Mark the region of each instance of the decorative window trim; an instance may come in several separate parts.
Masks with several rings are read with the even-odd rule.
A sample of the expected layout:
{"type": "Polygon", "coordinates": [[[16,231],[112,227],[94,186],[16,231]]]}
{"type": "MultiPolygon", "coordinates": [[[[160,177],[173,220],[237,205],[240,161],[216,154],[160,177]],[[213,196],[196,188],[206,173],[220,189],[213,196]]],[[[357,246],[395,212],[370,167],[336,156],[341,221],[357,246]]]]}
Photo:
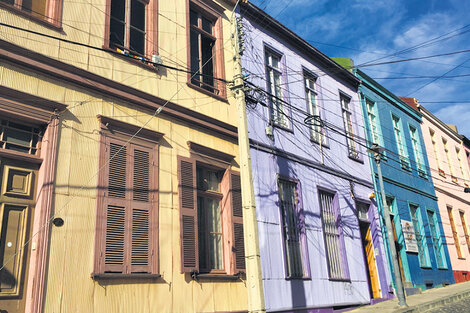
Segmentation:
{"type": "MultiPolygon", "coordinates": [[[[152,130],[143,128],[136,136],[135,134],[140,127],[117,120],[106,116],[98,115],[97,117],[100,124],[100,140],[99,167],[97,201],[94,268],[91,275],[93,279],[123,278],[158,278],[159,272],[159,215],[158,209],[159,197],[158,193],[159,161],[159,141],[164,134],[152,130]],[[146,273],[118,273],[120,272],[107,273],[105,269],[104,258],[103,254],[105,241],[105,215],[106,209],[105,204],[113,199],[104,193],[107,192],[109,164],[108,164],[106,148],[107,144],[116,142],[124,145],[134,134],[135,136],[125,147],[136,146],[149,152],[149,166],[154,169],[149,170],[149,186],[150,194],[154,195],[148,200],[149,220],[149,236],[148,243],[151,250],[148,265],[149,271],[146,273]]],[[[123,201],[131,202],[136,200],[129,200],[127,194],[123,201]]],[[[125,247],[123,253],[126,254],[130,247],[125,247]]],[[[124,244],[130,240],[124,239],[124,244]]],[[[129,266],[130,262],[122,266],[129,266]]]]}
{"type": "Polygon", "coordinates": [[[227,91],[226,85],[222,80],[225,79],[225,74],[224,47],[222,21],[225,12],[224,8],[212,1],[202,0],[186,0],[186,16],[187,60],[188,68],[190,68],[191,62],[190,37],[191,28],[190,17],[190,11],[193,10],[198,12],[203,15],[207,16],[214,21],[214,36],[216,40],[215,43],[215,55],[213,56],[214,62],[214,78],[221,79],[217,80],[217,84],[220,84],[219,95],[194,84],[191,81],[192,75],[190,71],[187,75],[187,85],[191,88],[222,101],[227,102],[227,91]]]}
{"type": "MultiPolygon", "coordinates": [[[[144,57],[151,59],[152,55],[154,54],[158,55],[158,0],[143,0],[141,1],[147,4],[145,10],[146,14],[145,18],[146,20],[145,24],[146,34],[144,39],[145,41],[145,53],[144,57]]],[[[103,49],[110,50],[116,52],[116,50],[110,47],[110,42],[109,35],[110,37],[111,15],[111,0],[106,0],[106,7],[105,12],[106,16],[105,23],[104,38],[103,49]]],[[[140,64],[145,65],[136,59],[130,58],[124,58],[127,60],[140,64]]],[[[147,65],[145,66],[151,69],[155,68],[151,65],[147,65]]],[[[126,48],[127,51],[132,54],[132,51],[126,48]]]]}
{"type": "Polygon", "coordinates": [[[0,2],[0,7],[3,7],[17,14],[34,21],[44,26],[58,31],[62,31],[62,12],[63,0],[46,0],[46,13],[43,18],[35,14],[21,9],[20,5],[17,2],[13,5],[4,2],[0,2]]]}

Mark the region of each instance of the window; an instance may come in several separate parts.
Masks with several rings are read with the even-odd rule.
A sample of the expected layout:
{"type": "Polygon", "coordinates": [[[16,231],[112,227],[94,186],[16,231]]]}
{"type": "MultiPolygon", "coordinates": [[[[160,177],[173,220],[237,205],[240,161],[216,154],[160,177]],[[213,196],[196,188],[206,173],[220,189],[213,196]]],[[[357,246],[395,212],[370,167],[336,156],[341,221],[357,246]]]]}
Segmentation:
{"type": "Polygon", "coordinates": [[[37,155],[42,137],[42,131],[41,129],[14,122],[7,120],[1,120],[0,137],[0,148],[6,149],[29,154],[37,155]]]}
{"type": "Polygon", "coordinates": [[[426,175],[426,170],[424,164],[424,158],[422,152],[421,145],[419,140],[419,136],[418,132],[416,128],[410,125],[409,127],[413,150],[416,162],[417,169],[420,176],[425,177],[426,175]]]}
{"type": "Polygon", "coordinates": [[[305,232],[304,226],[300,214],[298,206],[299,202],[297,191],[297,184],[291,181],[280,179],[278,181],[280,203],[280,207],[282,215],[282,221],[284,244],[285,255],[287,267],[287,277],[294,278],[301,278],[305,276],[305,273],[302,256],[302,236],[305,232]]]}
{"type": "Polygon", "coordinates": [[[216,78],[223,79],[225,75],[224,70],[223,50],[223,45],[221,17],[223,13],[223,9],[214,3],[210,4],[205,2],[201,3],[197,0],[190,0],[188,23],[188,63],[190,66],[191,72],[188,76],[189,85],[209,95],[226,96],[225,85],[222,81],[216,78]]]}
{"type": "Polygon", "coordinates": [[[456,149],[456,153],[460,169],[461,177],[462,180],[464,180],[464,183],[467,183],[465,182],[468,178],[467,173],[465,170],[464,164],[461,157],[461,153],[459,148],[457,146],[456,149]]]}
{"type": "Polygon", "coordinates": [[[455,182],[457,182],[457,178],[455,176],[455,172],[453,167],[453,163],[451,161],[450,154],[448,149],[447,140],[443,138],[442,137],[442,142],[444,147],[444,151],[446,156],[447,162],[449,169],[452,181],[455,182]]]}
{"type": "Polygon", "coordinates": [[[447,209],[450,223],[453,235],[454,242],[458,258],[462,258],[461,248],[460,246],[459,237],[455,223],[453,216],[452,209],[452,208],[448,206],[447,209]]]}
{"type": "Polygon", "coordinates": [[[347,142],[348,146],[349,156],[355,159],[359,159],[359,155],[354,138],[355,135],[353,127],[352,114],[350,107],[351,98],[341,93],[340,96],[340,101],[341,103],[343,120],[347,138],[347,142]]]}
{"type": "Polygon", "coordinates": [[[470,253],[470,238],[467,224],[465,218],[465,214],[463,211],[459,211],[460,219],[461,219],[461,223],[464,233],[467,245],[467,247],[470,253]]]}
{"type": "Polygon", "coordinates": [[[320,204],[322,215],[322,220],[326,253],[327,260],[328,264],[329,276],[332,279],[349,279],[349,272],[347,264],[346,252],[344,245],[344,240],[340,223],[339,202],[337,194],[335,194],[323,191],[319,191],[320,204]]]}
{"type": "Polygon", "coordinates": [[[445,173],[443,170],[442,164],[440,156],[437,142],[435,136],[435,132],[431,129],[429,129],[430,134],[433,148],[434,153],[437,166],[438,166],[439,175],[445,177],[445,173]]]}
{"type": "Polygon", "coordinates": [[[280,66],[281,64],[281,56],[270,50],[266,48],[265,53],[265,59],[267,80],[268,88],[268,92],[272,95],[270,99],[270,113],[272,124],[284,127],[289,127],[287,112],[284,105],[283,100],[283,96],[281,88],[281,82],[282,74],[280,66]]]}
{"type": "MultiPolygon", "coordinates": [[[[319,108],[317,102],[317,94],[315,90],[316,78],[311,74],[304,72],[304,78],[305,90],[307,106],[307,111],[309,115],[320,117],[319,108]]],[[[321,126],[320,121],[314,118],[312,121],[314,123],[310,127],[310,134],[311,140],[316,141],[314,142],[325,144],[326,142],[326,138],[323,133],[324,131],[321,126]]]]}
{"type": "Polygon", "coordinates": [[[400,118],[394,115],[392,115],[393,128],[398,151],[400,158],[401,168],[409,170],[409,166],[408,157],[406,153],[406,147],[403,138],[403,136],[401,128],[400,118]]]}
{"type": "Polygon", "coordinates": [[[197,186],[198,233],[199,255],[199,267],[201,272],[224,271],[223,254],[221,206],[222,195],[220,191],[221,172],[205,168],[198,166],[196,170],[197,186]]]}
{"type": "Polygon", "coordinates": [[[10,8],[14,10],[22,13],[32,17],[40,21],[44,21],[54,26],[59,27],[60,25],[61,11],[62,1],[35,0],[0,0],[0,2],[4,3],[10,8]]]}
{"type": "Polygon", "coordinates": [[[239,174],[229,169],[199,162],[194,158],[189,158],[178,156],[178,165],[180,210],[181,244],[181,268],[183,273],[191,273],[196,275],[205,274],[229,274],[233,275],[245,270],[245,263],[243,229],[243,220],[241,198],[241,183],[239,174]]]}
{"type": "MultiPolygon", "coordinates": [[[[96,244],[95,277],[105,274],[125,274],[129,275],[150,274],[157,274],[157,216],[156,189],[158,168],[156,163],[157,155],[157,143],[136,137],[128,144],[128,136],[138,127],[107,118],[101,117],[102,128],[103,132],[101,147],[99,169],[104,168],[99,174],[97,231],[96,244]],[[119,136],[116,129],[125,134],[119,136]],[[126,129],[120,129],[121,125],[126,125],[126,129]]],[[[141,134],[153,131],[145,130],[141,134]]],[[[161,134],[156,133],[158,140],[161,134]]]]}
{"type": "Polygon", "coordinates": [[[438,223],[436,215],[433,211],[429,210],[427,210],[427,215],[430,228],[432,246],[436,259],[438,268],[444,268],[443,255],[441,240],[438,228],[438,223]]]}
{"type": "Polygon", "coordinates": [[[428,266],[427,258],[426,256],[426,252],[424,248],[425,246],[425,234],[423,226],[419,216],[419,207],[415,205],[411,204],[410,205],[410,213],[415,234],[418,248],[418,254],[420,266],[428,266]]]}
{"type": "Polygon", "coordinates": [[[191,26],[190,35],[191,71],[193,77],[190,82],[211,92],[215,92],[216,83],[214,79],[215,75],[215,67],[214,52],[216,39],[214,33],[215,22],[202,15],[198,12],[191,10],[190,13],[190,22],[191,26]]]}
{"type": "Polygon", "coordinates": [[[366,101],[367,117],[370,129],[372,143],[380,145],[383,145],[381,139],[379,135],[379,129],[377,124],[376,107],[374,102],[368,99],[366,99],[366,101]]]}
{"type": "Polygon", "coordinates": [[[133,54],[144,57],[149,57],[156,52],[156,23],[155,4],[156,0],[107,0],[110,1],[107,13],[109,17],[108,21],[109,25],[107,29],[107,35],[105,45],[114,50],[133,54]]]}

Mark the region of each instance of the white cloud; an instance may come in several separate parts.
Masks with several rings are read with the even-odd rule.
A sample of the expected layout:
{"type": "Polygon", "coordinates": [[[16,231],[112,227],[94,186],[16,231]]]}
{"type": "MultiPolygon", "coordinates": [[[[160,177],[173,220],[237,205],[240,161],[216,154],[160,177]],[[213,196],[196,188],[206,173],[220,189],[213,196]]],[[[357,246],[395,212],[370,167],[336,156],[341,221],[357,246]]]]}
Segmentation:
{"type": "Polygon", "coordinates": [[[452,105],[441,108],[434,113],[437,117],[447,124],[452,124],[457,125],[459,132],[470,138],[470,105],[468,104],[455,104],[457,105],[452,105]]]}

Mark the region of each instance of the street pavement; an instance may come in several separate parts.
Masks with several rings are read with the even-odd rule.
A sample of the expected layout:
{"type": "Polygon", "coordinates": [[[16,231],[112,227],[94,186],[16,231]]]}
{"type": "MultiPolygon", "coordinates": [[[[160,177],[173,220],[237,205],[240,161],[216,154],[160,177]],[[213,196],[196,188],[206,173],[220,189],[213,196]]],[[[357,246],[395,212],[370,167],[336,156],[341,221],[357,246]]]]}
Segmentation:
{"type": "Polygon", "coordinates": [[[375,312],[386,313],[398,313],[437,312],[435,313],[448,312],[457,313],[466,312],[470,313],[470,282],[465,282],[444,287],[427,290],[420,294],[409,296],[406,299],[408,306],[406,307],[400,307],[396,299],[386,301],[373,305],[364,306],[351,311],[349,312],[360,313],[371,313],[375,312]]]}
{"type": "Polygon", "coordinates": [[[425,313],[465,313],[470,312],[470,298],[465,298],[450,304],[445,304],[439,307],[430,309],[425,311],[425,313]]]}

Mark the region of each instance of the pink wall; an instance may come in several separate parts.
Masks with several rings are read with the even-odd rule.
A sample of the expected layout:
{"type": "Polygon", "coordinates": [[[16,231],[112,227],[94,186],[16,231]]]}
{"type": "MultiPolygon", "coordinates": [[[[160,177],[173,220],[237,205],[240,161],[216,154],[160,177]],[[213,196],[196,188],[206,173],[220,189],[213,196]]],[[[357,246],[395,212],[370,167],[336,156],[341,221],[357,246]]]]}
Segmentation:
{"type": "Polygon", "coordinates": [[[464,147],[458,135],[426,110],[420,106],[420,111],[423,115],[422,131],[424,139],[433,181],[438,199],[438,204],[449,253],[454,273],[462,271],[470,271],[470,247],[468,246],[463,227],[467,227],[467,231],[470,235],[470,203],[468,195],[463,192],[466,185],[470,185],[469,176],[470,178],[469,165],[466,156],[464,147]],[[456,230],[460,244],[461,257],[458,256],[447,208],[451,206],[456,230]],[[447,140],[447,148],[449,156],[447,156],[444,148],[443,139],[447,140]],[[460,212],[463,212],[466,225],[462,225],[460,212]],[[434,139],[436,147],[433,146],[430,129],[434,132],[434,139]],[[460,152],[460,163],[457,154],[457,148],[460,152]]]}

